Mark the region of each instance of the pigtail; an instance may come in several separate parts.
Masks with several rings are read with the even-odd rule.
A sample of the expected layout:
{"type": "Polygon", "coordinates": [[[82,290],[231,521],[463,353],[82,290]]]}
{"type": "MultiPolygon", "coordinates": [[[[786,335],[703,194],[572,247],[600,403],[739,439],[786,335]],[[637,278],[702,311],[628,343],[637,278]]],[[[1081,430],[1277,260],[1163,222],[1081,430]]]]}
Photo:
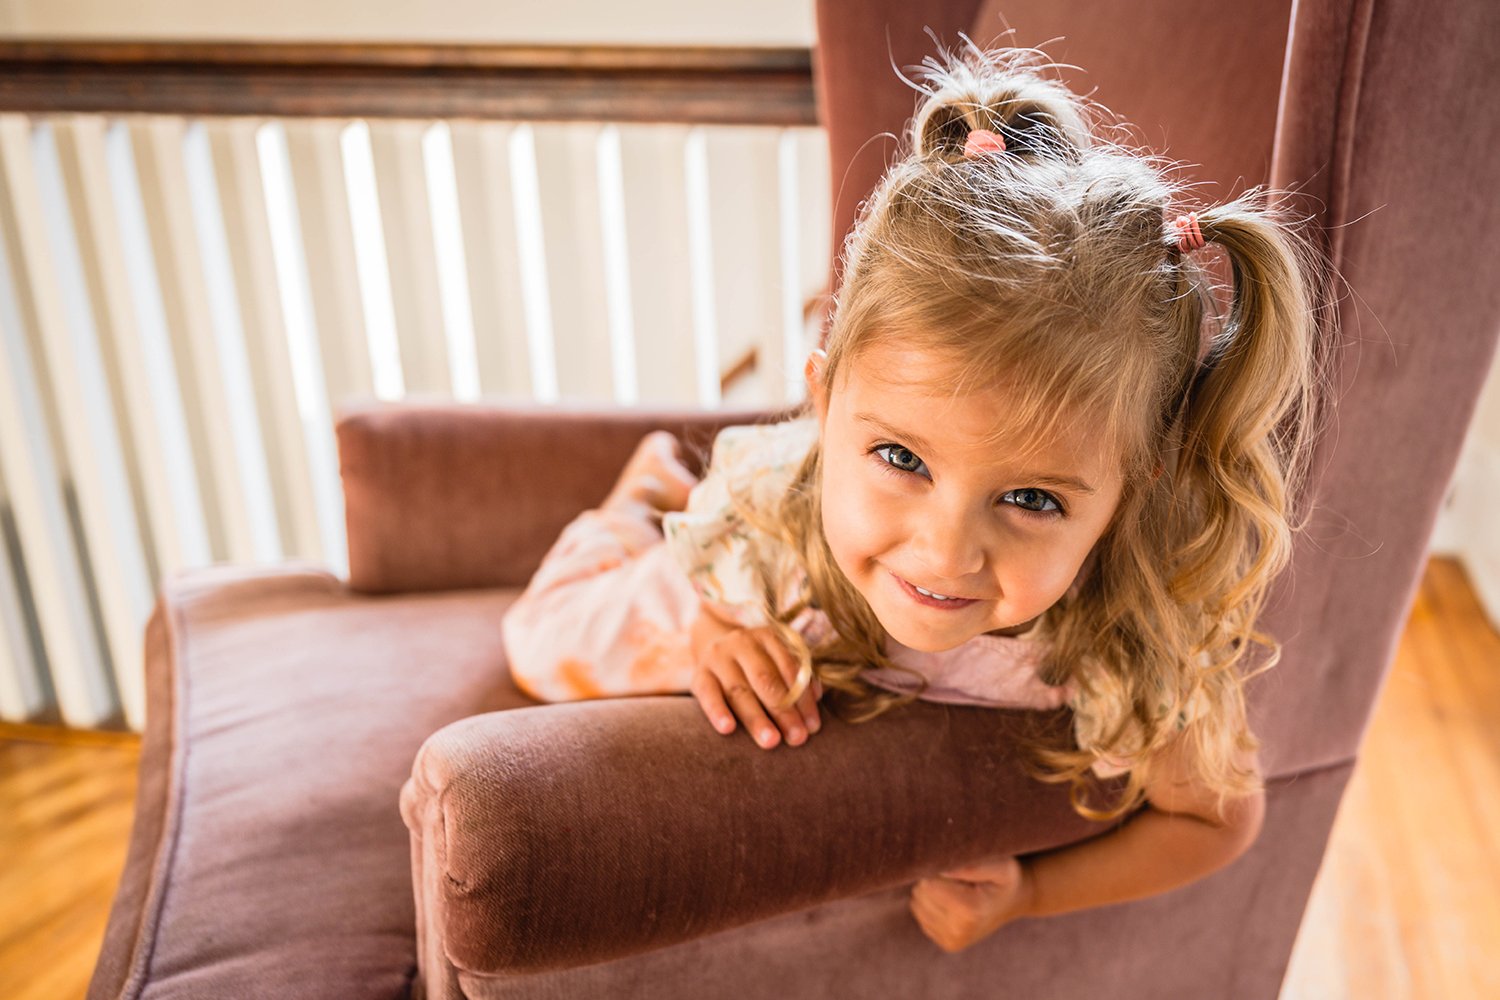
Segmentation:
{"type": "Polygon", "coordinates": [[[1175,552],[1176,564],[1169,580],[1171,594],[1179,603],[1200,608],[1219,626],[1211,641],[1227,641],[1235,647],[1225,667],[1245,653],[1244,641],[1261,642],[1273,651],[1267,669],[1279,658],[1279,645],[1252,629],[1270,583],[1291,559],[1292,533],[1301,527],[1294,513],[1305,480],[1318,401],[1313,300],[1314,274],[1311,252],[1286,225],[1258,206],[1259,189],[1199,217],[1204,238],[1222,247],[1233,270],[1233,298],[1228,320],[1213,338],[1187,392],[1173,489],[1191,518],[1175,552]]]}
{"type": "MultiPolygon", "coordinates": [[[[1212,704],[1219,710],[1190,727],[1205,774],[1224,797],[1258,792],[1261,780],[1235,763],[1237,751],[1254,751],[1260,745],[1246,723],[1245,684],[1280,661],[1281,643],[1255,627],[1273,581],[1291,560],[1294,533],[1306,524],[1296,511],[1302,499],[1325,381],[1318,370],[1315,252],[1262,202],[1263,192],[1256,188],[1235,201],[1198,215],[1203,238],[1224,250],[1233,275],[1232,303],[1225,322],[1210,339],[1206,355],[1191,371],[1179,405],[1180,437],[1165,518],[1165,550],[1172,553],[1165,590],[1187,619],[1201,623],[1187,656],[1197,669],[1180,672],[1163,697],[1168,719],[1193,717],[1193,705],[1212,704]],[[1251,643],[1264,648],[1263,663],[1245,670],[1251,643]]],[[[1206,285],[1198,265],[1180,248],[1173,233],[1169,255],[1176,254],[1182,303],[1202,301],[1186,293],[1206,285]]],[[[1185,308],[1195,331],[1203,311],[1194,304],[1185,308]]],[[[1151,763],[1146,762],[1130,784],[1142,784],[1151,763]]]]}
{"type": "Polygon", "coordinates": [[[1320,426],[1327,382],[1317,344],[1320,263],[1315,250],[1253,189],[1232,202],[1197,213],[1202,237],[1223,249],[1233,276],[1229,314],[1215,327],[1200,361],[1200,332],[1213,302],[1209,274],[1165,220],[1177,214],[1157,215],[1164,305],[1159,320],[1164,343],[1178,344],[1180,363],[1157,399],[1156,444],[1142,458],[1162,462],[1158,476],[1137,466],[1115,525],[1101,540],[1098,566],[1075,600],[1061,604],[1052,680],[1076,682],[1088,717],[1076,752],[1035,744],[1026,769],[1040,781],[1069,783],[1073,808],[1094,821],[1112,821],[1140,805],[1165,746],[1180,734],[1193,742],[1201,780],[1218,791],[1219,802],[1260,791],[1262,779],[1237,764],[1241,754],[1260,747],[1247,722],[1246,684],[1280,660],[1281,644],[1255,627],[1273,581],[1291,559],[1293,535],[1305,525],[1304,492],[1313,443],[1320,426]],[[1088,770],[1095,755],[1121,757],[1132,762],[1117,798],[1102,809],[1089,803],[1098,784],[1088,770]],[[1252,644],[1262,647],[1264,661],[1247,670],[1252,644]]]}

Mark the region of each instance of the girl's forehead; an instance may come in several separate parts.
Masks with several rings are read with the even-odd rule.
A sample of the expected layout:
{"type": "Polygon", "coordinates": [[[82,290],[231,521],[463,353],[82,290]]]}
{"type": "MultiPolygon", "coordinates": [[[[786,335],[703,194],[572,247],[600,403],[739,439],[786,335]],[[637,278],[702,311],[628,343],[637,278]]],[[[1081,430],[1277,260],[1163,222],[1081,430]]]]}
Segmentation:
{"type": "Polygon", "coordinates": [[[861,428],[899,433],[934,450],[975,458],[999,449],[1013,459],[1041,453],[1104,458],[1108,450],[1103,422],[1077,411],[1062,412],[1059,406],[1042,395],[998,377],[963,381],[964,368],[958,361],[915,348],[876,345],[849,359],[832,390],[832,407],[861,428]]]}
{"type": "Polygon", "coordinates": [[[832,399],[851,415],[904,417],[937,427],[946,438],[969,439],[977,444],[998,439],[1076,438],[1080,436],[1097,436],[1098,428],[1085,414],[1058,412],[1059,404],[997,373],[980,380],[958,360],[921,349],[881,345],[849,358],[832,389],[832,399]]]}

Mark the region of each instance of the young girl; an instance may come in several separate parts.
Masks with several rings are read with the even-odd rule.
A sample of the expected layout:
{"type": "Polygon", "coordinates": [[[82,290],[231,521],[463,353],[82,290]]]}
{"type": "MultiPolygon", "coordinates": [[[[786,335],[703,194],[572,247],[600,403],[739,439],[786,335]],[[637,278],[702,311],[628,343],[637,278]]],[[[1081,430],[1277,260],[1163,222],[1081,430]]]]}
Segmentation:
{"type": "Polygon", "coordinates": [[[916,699],[1007,708],[1072,708],[1076,746],[1020,746],[1038,779],[1069,782],[1075,809],[1093,820],[1115,819],[1145,802],[1147,808],[1111,834],[1041,856],[999,859],[919,881],[911,907],[923,930],[947,951],[967,946],[1010,920],[1139,898],[1185,884],[1229,863],[1255,840],[1264,808],[1257,741],[1246,725],[1244,682],[1279,659],[1280,644],[1254,628],[1269,584],[1288,561],[1297,497],[1321,398],[1313,345],[1315,257],[1255,190],[1228,204],[1183,213],[1175,200],[1181,189],[1152,157],[1100,140],[1091,106],[1039,72],[1035,50],[980,51],[970,43],[965,53],[931,61],[907,156],[890,166],[843,248],[844,278],[826,348],[807,360],[808,402],[784,421],[723,429],[696,484],[672,435],[659,431],[643,439],[606,501],[569,524],[502,625],[513,677],[541,700],[690,691],[720,734],[742,723],[762,747],[801,744],[820,728],[819,700],[858,723],[916,699]],[[1213,287],[1195,252],[1212,241],[1229,258],[1235,281],[1228,320],[1201,340],[1213,287]],[[1083,801],[1093,777],[1127,776],[1118,803],[1104,811],[1083,801]],[[1251,643],[1263,646],[1265,664],[1247,672],[1251,643]]]}

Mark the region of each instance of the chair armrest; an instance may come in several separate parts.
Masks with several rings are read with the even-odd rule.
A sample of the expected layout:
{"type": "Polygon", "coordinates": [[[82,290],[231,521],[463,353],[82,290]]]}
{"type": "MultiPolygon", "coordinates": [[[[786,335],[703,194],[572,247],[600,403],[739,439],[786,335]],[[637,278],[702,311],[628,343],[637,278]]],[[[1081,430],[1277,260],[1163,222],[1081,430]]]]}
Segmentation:
{"type": "MultiPolygon", "coordinates": [[[[841,898],[877,891],[997,853],[1022,854],[1084,839],[1119,825],[1091,823],[1072,812],[1065,788],[1028,778],[1008,750],[1022,725],[1056,733],[1069,725],[1069,712],[1011,711],[916,703],[858,725],[825,714],[824,728],[802,747],[757,748],[739,730],[730,738],[713,731],[688,696],[650,696],[539,706],[479,715],[448,725],[424,742],[401,796],[402,814],[413,835],[414,879],[423,963],[445,962],[474,973],[529,973],[621,958],[841,898]]],[[[1099,787],[1112,797],[1121,778],[1099,787]]]]}
{"type": "Polygon", "coordinates": [[[491,400],[474,404],[411,397],[395,403],[360,397],[340,405],[334,422],[344,493],[351,591],[363,593],[386,593],[524,585],[564,526],[580,512],[603,500],[638,440],[650,430],[664,427],[683,438],[695,471],[719,427],[776,417],[764,411],[720,411],[549,406],[532,401],[491,400]]]}

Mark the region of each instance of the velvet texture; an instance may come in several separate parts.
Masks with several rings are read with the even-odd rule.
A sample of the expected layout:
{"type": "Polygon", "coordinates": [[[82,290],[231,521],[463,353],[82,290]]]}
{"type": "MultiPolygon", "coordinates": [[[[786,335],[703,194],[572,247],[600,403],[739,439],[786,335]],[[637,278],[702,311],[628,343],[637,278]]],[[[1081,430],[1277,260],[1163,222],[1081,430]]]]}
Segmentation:
{"type": "MultiPolygon", "coordinates": [[[[534,406],[351,405],[338,424],[352,574],[347,586],[314,566],[199,569],[166,584],[146,636],[149,703],[135,830],[90,997],[375,997],[778,996],[1275,997],[1331,823],[1423,565],[1426,546],[1500,329],[1497,186],[1500,106],[1491,92],[1500,9],[1482,0],[1306,0],[1211,14],[1181,0],[1115,5],[1032,1],[1004,6],[1024,45],[1067,33],[1058,56],[1088,69],[1074,80],[1191,161],[1227,195],[1258,179],[1301,190],[1354,294],[1335,287],[1325,345],[1338,367],[1339,416],[1318,452],[1313,488],[1321,509],[1276,592],[1266,626],[1286,643],[1284,662],[1252,687],[1252,721],[1267,746],[1268,816],[1259,841],[1229,868],[1158,898],[1016,924],[953,957],[926,941],[906,909],[906,880],[968,858],[1068,843],[1094,832],[1060,805],[1060,789],[1019,780],[1006,741],[1018,714],[922,705],[859,727],[831,722],[804,747],[766,751],[712,732],[687,696],[534,707],[508,682],[497,620],[563,523],[602,496],[642,430],[658,425],[702,435],[743,415],[557,412],[534,406]]],[[[836,240],[884,162],[854,155],[873,134],[901,128],[915,97],[892,72],[932,50],[922,26],[987,42],[1000,25],[976,3],[827,2],[818,4],[818,84],[831,142],[836,240]]]]}
{"type": "Polygon", "coordinates": [[[336,429],[348,529],[350,589],[360,593],[385,594],[481,587],[524,586],[562,529],[578,512],[602,502],[637,442],[649,429],[666,428],[683,440],[690,468],[699,473],[718,427],[780,416],[776,413],[753,411],[626,410],[542,405],[532,402],[458,408],[450,402],[405,400],[396,404],[356,398],[339,407],[336,429]]]}

